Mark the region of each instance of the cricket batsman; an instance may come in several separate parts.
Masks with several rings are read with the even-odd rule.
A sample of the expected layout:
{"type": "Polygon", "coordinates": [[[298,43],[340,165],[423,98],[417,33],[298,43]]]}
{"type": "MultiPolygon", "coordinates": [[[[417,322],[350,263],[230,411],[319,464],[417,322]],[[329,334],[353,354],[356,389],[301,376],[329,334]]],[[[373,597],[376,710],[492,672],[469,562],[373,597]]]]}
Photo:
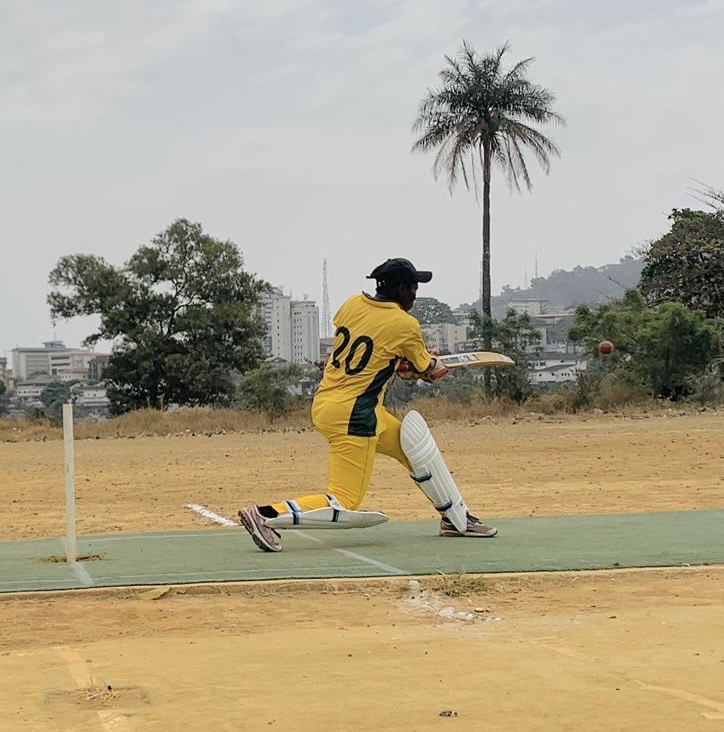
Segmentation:
{"type": "Polygon", "coordinates": [[[313,493],[266,505],[253,504],[238,511],[240,521],[258,547],[267,553],[283,550],[279,530],[307,528],[362,528],[388,521],[384,513],[359,510],[367,490],[377,454],[389,455],[401,463],[441,516],[439,534],[443,537],[493,538],[498,532],[470,514],[448,469],[424,419],[417,411],[411,411],[400,421],[383,406],[384,393],[398,370],[401,377],[435,382],[447,374],[448,369],[426,349],[419,321],[408,313],[415,301],[419,283],[429,283],[433,272],[418,269],[406,258],[392,258],[376,267],[367,278],[376,281],[376,294],[358,293],[347,299],[334,316],[335,335],[334,348],[326,363],[323,376],[312,403],[311,416],[315,428],[328,441],[328,481],[325,493],[313,493]]]}

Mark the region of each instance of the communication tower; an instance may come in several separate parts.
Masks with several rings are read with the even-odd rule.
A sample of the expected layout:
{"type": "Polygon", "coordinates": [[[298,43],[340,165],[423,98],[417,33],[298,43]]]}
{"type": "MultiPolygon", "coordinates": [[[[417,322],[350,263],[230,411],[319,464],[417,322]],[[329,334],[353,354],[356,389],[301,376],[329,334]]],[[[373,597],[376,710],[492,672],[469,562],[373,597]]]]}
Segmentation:
{"type": "Polygon", "coordinates": [[[330,308],[327,278],[327,261],[324,257],[323,262],[322,293],[322,338],[329,338],[331,334],[330,322],[331,318],[330,313],[330,308]]]}

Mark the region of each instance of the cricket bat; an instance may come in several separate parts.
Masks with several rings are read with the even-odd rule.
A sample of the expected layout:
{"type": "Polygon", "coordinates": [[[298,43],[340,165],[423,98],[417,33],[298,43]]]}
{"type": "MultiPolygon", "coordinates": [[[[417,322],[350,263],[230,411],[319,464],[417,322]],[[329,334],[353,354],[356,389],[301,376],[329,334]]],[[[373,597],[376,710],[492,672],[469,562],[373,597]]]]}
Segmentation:
{"type": "MultiPolygon", "coordinates": [[[[488,367],[509,367],[514,365],[515,363],[511,358],[501,353],[485,351],[476,351],[472,352],[465,352],[439,356],[435,356],[438,362],[442,364],[449,370],[456,369],[460,369],[488,367]]],[[[404,358],[397,368],[397,374],[405,379],[416,378],[420,377],[415,375],[412,365],[404,358]]]]}
{"type": "Polygon", "coordinates": [[[449,369],[491,367],[509,367],[514,365],[515,363],[511,358],[501,353],[485,351],[473,351],[437,356],[438,362],[442,363],[449,369]]]}

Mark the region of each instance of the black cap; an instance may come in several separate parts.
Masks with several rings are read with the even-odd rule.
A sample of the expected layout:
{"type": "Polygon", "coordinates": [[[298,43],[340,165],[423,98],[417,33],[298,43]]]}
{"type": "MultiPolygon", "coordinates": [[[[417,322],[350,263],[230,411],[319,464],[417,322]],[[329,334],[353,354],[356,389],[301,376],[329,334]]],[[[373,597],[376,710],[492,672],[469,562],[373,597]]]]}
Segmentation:
{"type": "Polygon", "coordinates": [[[376,267],[367,278],[379,281],[398,280],[427,283],[432,279],[432,271],[417,270],[409,260],[402,258],[393,258],[376,267]]]}

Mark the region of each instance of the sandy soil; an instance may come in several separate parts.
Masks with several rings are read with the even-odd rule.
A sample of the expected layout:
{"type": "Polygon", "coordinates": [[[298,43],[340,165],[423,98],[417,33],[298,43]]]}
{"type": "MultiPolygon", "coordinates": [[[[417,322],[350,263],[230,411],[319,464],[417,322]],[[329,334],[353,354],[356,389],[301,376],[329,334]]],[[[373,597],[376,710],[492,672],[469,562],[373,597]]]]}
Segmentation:
{"type": "MultiPolygon", "coordinates": [[[[440,730],[723,730],[724,726],[724,567],[458,578],[401,579],[176,587],[157,597],[141,589],[0,596],[0,730],[24,730],[440,730]]],[[[631,417],[487,419],[475,424],[429,422],[469,504],[484,517],[724,508],[724,414],[679,415],[631,417]]],[[[228,517],[250,500],[268,501],[324,486],[325,444],[314,432],[296,432],[78,441],[75,447],[79,533],[175,529],[208,525],[183,505],[196,501],[228,517]]],[[[4,507],[0,540],[63,534],[63,448],[60,442],[0,443],[0,494],[4,507]]],[[[398,465],[381,459],[364,507],[383,510],[396,520],[433,518],[434,514],[398,465]]]]}

